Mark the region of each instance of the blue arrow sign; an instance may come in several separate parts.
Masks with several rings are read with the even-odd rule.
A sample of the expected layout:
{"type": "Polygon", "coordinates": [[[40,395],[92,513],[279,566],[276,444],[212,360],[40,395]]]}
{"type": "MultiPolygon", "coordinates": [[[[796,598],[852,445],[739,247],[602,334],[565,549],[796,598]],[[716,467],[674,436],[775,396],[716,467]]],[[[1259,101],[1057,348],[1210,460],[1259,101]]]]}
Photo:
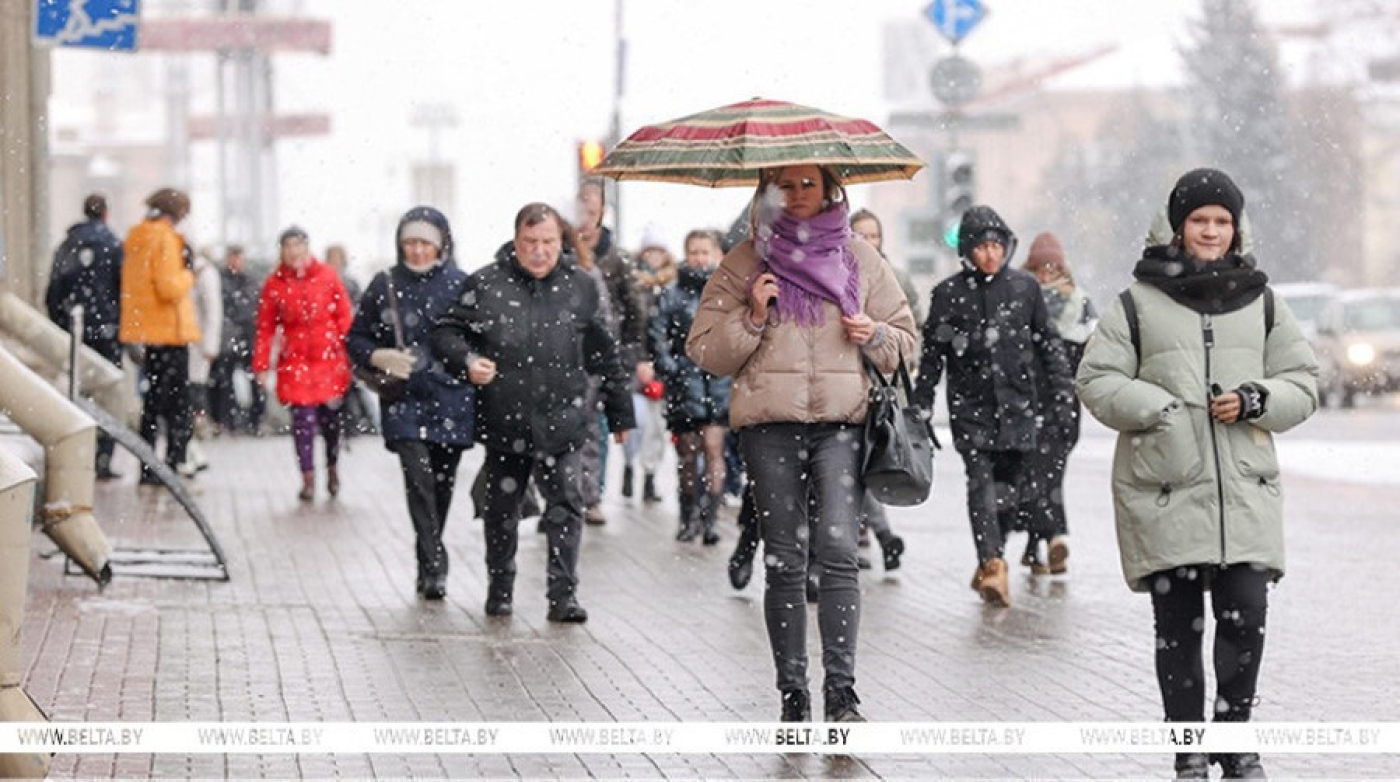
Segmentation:
{"type": "Polygon", "coordinates": [[[980,0],[933,0],[925,10],[925,15],[940,33],[952,43],[956,45],[985,17],[987,11],[980,0]]]}
{"type": "Polygon", "coordinates": [[[41,45],[57,45],[98,48],[114,51],[134,51],[137,46],[137,30],[139,23],[139,0],[36,0],[35,43],[41,45]]]}

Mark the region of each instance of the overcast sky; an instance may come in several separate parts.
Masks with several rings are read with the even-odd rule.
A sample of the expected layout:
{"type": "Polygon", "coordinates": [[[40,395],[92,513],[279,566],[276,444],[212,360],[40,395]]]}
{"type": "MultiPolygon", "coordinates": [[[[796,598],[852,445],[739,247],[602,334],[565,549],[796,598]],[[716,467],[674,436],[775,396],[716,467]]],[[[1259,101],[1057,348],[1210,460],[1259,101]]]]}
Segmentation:
{"type": "MultiPolygon", "coordinates": [[[[456,203],[450,214],[464,267],[478,267],[510,233],[514,212],[531,199],[570,207],[575,178],[574,142],[607,134],[613,109],[615,0],[515,0],[504,2],[449,0],[270,0],[269,11],[293,11],[334,22],[333,54],[276,56],[276,109],[286,113],[323,112],[332,116],[331,136],[283,140],[279,148],[281,222],[305,225],[318,249],[333,241],[346,242],[361,276],[392,253],[392,227],[410,203],[409,165],[433,156],[433,136],[410,122],[416,107],[432,103],[452,106],[458,124],[437,134],[436,155],[458,167],[456,203]]],[[[784,99],[884,123],[892,105],[885,93],[881,31],[889,20],[904,19],[933,30],[923,16],[926,0],[625,0],[626,76],[621,116],[624,136],[637,127],[756,96],[784,99]]],[[[1052,88],[1175,83],[1186,20],[1198,15],[1201,0],[988,0],[989,14],[961,46],[965,55],[988,67],[1021,58],[1031,64],[1116,42],[1120,48],[1112,57],[1054,80],[1052,88]]],[[[623,245],[634,245],[648,223],[660,226],[675,244],[690,227],[727,224],[747,199],[747,192],[630,182],[622,186],[623,245]]],[[[1270,21],[1306,21],[1316,4],[1310,0],[1271,0],[1261,4],[1270,21]]],[[[195,235],[214,238],[218,222],[208,213],[193,216],[195,235]]],[[[910,64],[921,86],[930,62],[910,64]]]]}

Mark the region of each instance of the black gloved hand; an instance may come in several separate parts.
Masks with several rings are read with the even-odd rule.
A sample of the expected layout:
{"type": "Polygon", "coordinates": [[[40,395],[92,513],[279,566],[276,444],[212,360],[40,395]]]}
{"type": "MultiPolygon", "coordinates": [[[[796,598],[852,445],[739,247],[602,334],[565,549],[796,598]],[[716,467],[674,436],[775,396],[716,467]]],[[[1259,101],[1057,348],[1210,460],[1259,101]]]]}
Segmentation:
{"type": "Polygon", "coordinates": [[[1259,385],[1251,382],[1242,384],[1233,391],[1239,396],[1241,403],[1240,419],[1251,420],[1257,419],[1265,413],[1268,394],[1268,390],[1259,385]]]}

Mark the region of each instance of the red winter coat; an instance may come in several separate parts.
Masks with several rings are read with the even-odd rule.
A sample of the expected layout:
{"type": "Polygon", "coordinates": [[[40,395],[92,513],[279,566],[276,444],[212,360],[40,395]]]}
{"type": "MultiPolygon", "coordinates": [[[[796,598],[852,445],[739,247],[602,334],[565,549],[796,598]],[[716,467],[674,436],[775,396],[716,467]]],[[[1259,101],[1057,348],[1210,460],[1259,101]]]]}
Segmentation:
{"type": "Polygon", "coordinates": [[[272,348],[279,326],[281,331],[278,351],[276,393],[283,405],[318,405],[341,398],[351,383],[351,369],[345,346],[345,337],[352,323],[352,304],[335,270],[313,258],[300,276],[288,266],[280,264],[264,284],[258,304],[256,338],[252,367],[255,374],[270,370],[272,348]]]}

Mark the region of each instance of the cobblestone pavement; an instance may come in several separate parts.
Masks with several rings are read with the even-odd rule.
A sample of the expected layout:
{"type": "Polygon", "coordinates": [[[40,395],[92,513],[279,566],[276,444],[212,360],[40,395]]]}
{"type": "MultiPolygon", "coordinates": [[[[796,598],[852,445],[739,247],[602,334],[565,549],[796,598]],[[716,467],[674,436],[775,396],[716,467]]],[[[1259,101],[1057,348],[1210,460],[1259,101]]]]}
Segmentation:
{"type": "MultiPolygon", "coordinates": [[[[605,507],[610,521],[585,530],[580,598],[592,617],[583,627],[545,622],[543,538],[523,524],[515,616],[505,621],[485,617],[483,543],[463,485],[446,531],[452,567],[447,601],[428,605],[415,598],[412,543],[396,460],[376,438],[357,437],[343,459],[341,498],[302,503],[289,438],[215,439],[206,445],[212,467],[195,481],[200,502],[231,558],[229,583],[119,577],[102,592],[82,576],[66,576],[48,541],[36,534],[23,639],[26,689],[53,719],[67,721],[771,721],[779,710],[762,618],[762,575],[740,593],[726,583],[725,561],[735,536],[732,510],[725,511],[720,547],[676,543],[673,472],[661,476],[667,501],[654,507],[618,496],[617,448],[605,507]]],[[[1073,540],[1068,577],[1034,577],[1015,566],[1011,609],[985,608],[967,586],[975,563],[965,512],[960,460],[949,450],[938,455],[936,496],[919,509],[891,509],[891,520],[909,547],[899,571],[865,570],[858,687],[867,716],[880,721],[1153,721],[1160,714],[1152,666],[1150,606],[1121,583],[1112,531],[1105,433],[1091,431],[1067,478],[1073,540]]],[[[1391,721],[1400,716],[1400,675],[1394,661],[1400,631],[1389,586],[1400,545],[1400,489],[1288,478],[1290,571],[1274,593],[1258,721],[1391,721]]],[[[1125,754],[820,756],[716,753],[709,755],[59,755],[53,761],[53,777],[590,777],[1167,778],[1170,756],[1125,754]]],[[[117,545],[196,546],[193,527],[163,490],[136,487],[134,464],[124,454],[117,465],[127,478],[98,488],[98,519],[117,545]]],[[[1400,776],[1397,756],[1279,754],[1264,758],[1274,777],[1379,778],[1400,776]]],[[[815,620],[811,623],[812,681],[821,681],[815,620]]],[[[469,482],[482,458],[470,450],[460,473],[469,482]]]]}

